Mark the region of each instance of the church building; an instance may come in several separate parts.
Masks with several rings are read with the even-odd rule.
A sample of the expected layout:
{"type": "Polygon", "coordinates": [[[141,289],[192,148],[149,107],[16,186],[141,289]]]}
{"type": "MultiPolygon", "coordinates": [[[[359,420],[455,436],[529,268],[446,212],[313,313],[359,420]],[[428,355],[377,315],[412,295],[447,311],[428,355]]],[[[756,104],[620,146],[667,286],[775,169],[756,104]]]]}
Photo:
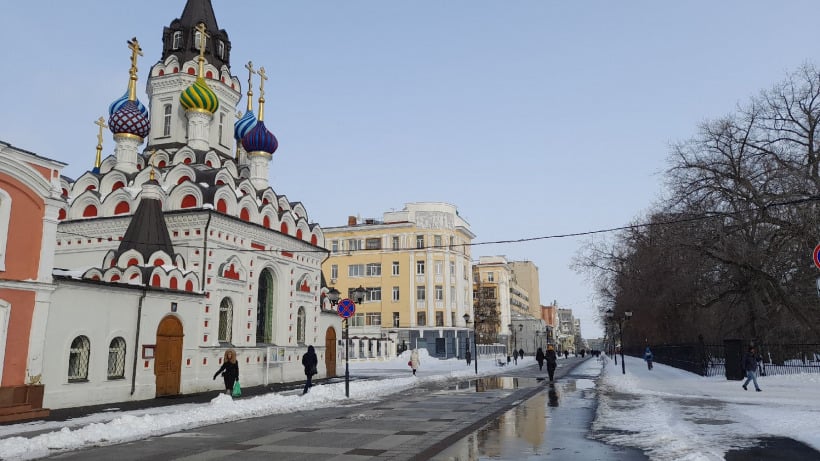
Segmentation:
{"type": "MultiPolygon", "coordinates": [[[[42,285],[51,301],[34,307],[40,295],[27,296],[26,308],[0,284],[0,314],[18,321],[18,304],[27,311],[27,352],[9,327],[5,343],[4,387],[10,359],[15,363],[13,383],[41,386],[43,408],[60,408],[146,399],[222,389],[222,381],[212,379],[229,348],[236,352],[242,386],[302,380],[301,355],[313,344],[319,357],[319,377],[335,375],[343,353],[337,345],[341,330],[340,318],[323,296],[322,261],[328,257],[322,228],[310,221],[304,205],[274,190],[267,177],[279,142],[264,123],[265,70],[249,63],[240,67],[241,76],[231,68],[231,44],[227,32],[219,27],[210,0],[187,0],[181,15],[164,28],[162,54],[147,74],[147,103],[137,97],[141,48],[136,37],[128,41],[131,62],[127,90],[108,107],[108,119],[100,118],[95,166],[75,180],[58,176],[63,164],[34,157],[41,177],[25,171],[44,211],[53,210],[50,230],[43,231],[44,256],[36,273],[44,272],[42,285]],[[113,134],[113,152],[105,156],[103,129],[113,134]],[[244,113],[236,113],[244,94],[244,113]],[[52,182],[56,192],[50,197],[48,187],[52,182]]],[[[6,201],[0,181],[0,225],[6,201]]],[[[9,239],[25,237],[10,232],[9,239]]]]}

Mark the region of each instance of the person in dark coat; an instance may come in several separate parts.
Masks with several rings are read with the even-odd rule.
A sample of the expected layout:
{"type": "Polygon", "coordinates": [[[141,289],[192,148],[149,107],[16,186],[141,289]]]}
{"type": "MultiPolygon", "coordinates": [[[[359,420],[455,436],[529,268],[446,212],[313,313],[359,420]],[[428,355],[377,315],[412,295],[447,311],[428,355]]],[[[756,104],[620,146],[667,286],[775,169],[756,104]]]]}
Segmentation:
{"type": "Polygon", "coordinates": [[[644,357],[644,358],[647,363],[648,369],[652,371],[653,365],[653,354],[649,346],[647,346],[645,350],[644,357]]]}
{"type": "Polygon", "coordinates": [[[303,391],[303,395],[307,393],[312,386],[312,376],[318,373],[317,367],[318,363],[318,358],[312,345],[309,345],[306,353],[302,357],[301,362],[303,366],[306,377],[305,385],[303,391]]]}
{"type": "Polygon", "coordinates": [[[213,377],[214,381],[220,373],[223,377],[226,391],[226,394],[231,395],[235,382],[238,381],[238,363],[234,349],[225,350],[223,363],[213,377]]]}
{"type": "Polygon", "coordinates": [[[515,350],[513,350],[513,358],[514,364],[518,365],[517,364],[518,358],[518,352],[515,350]]]}
{"type": "Polygon", "coordinates": [[[760,358],[757,354],[754,346],[750,346],[742,359],[742,365],[747,377],[746,380],[742,386],[744,390],[747,390],[748,381],[753,381],[756,391],[760,392],[761,391],[756,378],[757,369],[760,358]]]}
{"type": "Polygon", "coordinates": [[[518,354],[520,359],[523,360],[524,356],[524,351],[522,347],[520,350],[519,348],[518,354]]]}
{"type": "Polygon", "coordinates": [[[545,359],[545,355],[542,348],[538,347],[536,354],[536,360],[539,366],[539,370],[542,370],[544,361],[545,359]]]}
{"type": "Polygon", "coordinates": [[[468,367],[471,363],[471,353],[469,349],[467,349],[465,353],[465,356],[468,367]]]}
{"type": "Polygon", "coordinates": [[[547,348],[546,357],[547,366],[550,382],[554,382],[554,373],[557,366],[557,355],[554,349],[554,346],[550,344],[547,348]]]}

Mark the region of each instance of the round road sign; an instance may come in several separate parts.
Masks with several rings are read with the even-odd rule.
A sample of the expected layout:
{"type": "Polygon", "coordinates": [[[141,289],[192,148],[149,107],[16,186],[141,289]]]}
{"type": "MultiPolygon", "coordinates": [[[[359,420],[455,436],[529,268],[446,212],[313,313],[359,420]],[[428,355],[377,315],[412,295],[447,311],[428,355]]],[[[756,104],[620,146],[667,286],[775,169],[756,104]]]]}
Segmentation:
{"type": "Polygon", "coordinates": [[[817,266],[819,270],[820,268],[820,244],[819,244],[814,248],[813,255],[813,261],[816,267],[817,266]]]}
{"type": "Polygon", "coordinates": [[[345,319],[351,317],[355,312],[355,304],[351,299],[345,298],[339,302],[337,308],[339,316],[345,318],[345,319]]]}

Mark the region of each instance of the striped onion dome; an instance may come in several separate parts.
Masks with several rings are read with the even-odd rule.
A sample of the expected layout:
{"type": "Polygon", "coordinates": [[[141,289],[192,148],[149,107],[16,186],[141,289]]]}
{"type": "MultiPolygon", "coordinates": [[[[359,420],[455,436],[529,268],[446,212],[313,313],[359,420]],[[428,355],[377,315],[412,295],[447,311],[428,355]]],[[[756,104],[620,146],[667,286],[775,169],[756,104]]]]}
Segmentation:
{"type": "Polygon", "coordinates": [[[234,125],[234,139],[241,140],[257,123],[257,119],[252,111],[248,110],[234,125]]]}
{"type": "MultiPolygon", "coordinates": [[[[119,98],[110,104],[109,109],[109,116],[113,115],[116,111],[120,109],[128,100],[128,91],[126,90],[122,97],[119,98]]],[[[148,109],[137,99],[136,103],[139,109],[143,114],[143,115],[148,116],[148,109]]]]}
{"type": "Polygon", "coordinates": [[[265,152],[271,154],[275,152],[278,147],[278,142],[276,138],[271,132],[267,130],[263,121],[259,121],[242,139],[242,145],[247,152],[265,152]]]}
{"type": "Polygon", "coordinates": [[[121,107],[110,116],[108,123],[110,131],[114,134],[130,134],[143,138],[147,137],[150,130],[150,121],[147,113],[143,114],[135,101],[127,101],[121,107]]]}
{"type": "Polygon", "coordinates": [[[180,102],[186,110],[203,110],[212,114],[216,112],[219,106],[219,102],[215,93],[209,87],[203,77],[198,77],[195,82],[180,94],[180,102]]]}

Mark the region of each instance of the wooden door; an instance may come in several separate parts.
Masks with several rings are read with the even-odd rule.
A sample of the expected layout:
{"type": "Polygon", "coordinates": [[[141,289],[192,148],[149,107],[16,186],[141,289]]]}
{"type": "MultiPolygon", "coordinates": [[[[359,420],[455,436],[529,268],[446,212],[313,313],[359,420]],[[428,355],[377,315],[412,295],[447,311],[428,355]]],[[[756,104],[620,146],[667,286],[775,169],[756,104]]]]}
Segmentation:
{"type": "Polygon", "coordinates": [[[156,397],[177,395],[180,393],[182,350],[183,331],[181,322],[176,317],[168,316],[163,319],[158,326],[155,353],[155,365],[156,397]]]}
{"type": "Polygon", "coordinates": [[[328,327],[326,334],[326,339],[325,358],[326,372],[328,378],[336,376],[336,333],[334,328],[328,327]]]}

